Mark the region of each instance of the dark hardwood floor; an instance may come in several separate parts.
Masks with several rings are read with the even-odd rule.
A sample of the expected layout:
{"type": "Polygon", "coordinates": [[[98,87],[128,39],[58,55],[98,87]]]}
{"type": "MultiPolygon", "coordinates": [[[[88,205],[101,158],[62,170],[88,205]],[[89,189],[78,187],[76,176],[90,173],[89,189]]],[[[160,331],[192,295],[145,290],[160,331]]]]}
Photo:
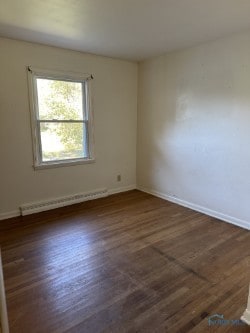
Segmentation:
{"type": "Polygon", "coordinates": [[[0,237],[10,329],[10,333],[42,333],[155,332],[250,332],[249,327],[240,325],[209,326],[208,317],[215,314],[223,314],[225,319],[232,320],[239,319],[246,307],[250,277],[250,232],[237,227],[135,190],[101,199],[30,216],[1,221],[0,226],[0,237]]]}

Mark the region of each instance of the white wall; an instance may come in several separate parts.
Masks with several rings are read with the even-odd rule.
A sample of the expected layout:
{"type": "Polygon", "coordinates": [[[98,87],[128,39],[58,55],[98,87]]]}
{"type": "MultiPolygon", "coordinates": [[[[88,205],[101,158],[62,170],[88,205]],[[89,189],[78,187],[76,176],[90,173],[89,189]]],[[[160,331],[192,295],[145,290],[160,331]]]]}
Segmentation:
{"type": "Polygon", "coordinates": [[[105,187],[109,189],[132,186],[136,183],[136,133],[137,111],[137,64],[131,62],[116,60],[110,58],[91,55],[67,50],[7,39],[0,39],[0,218],[6,216],[17,213],[18,208],[21,204],[78,193],[105,187]],[[96,163],[35,171],[32,166],[33,162],[26,66],[28,65],[36,67],[48,69],[89,73],[94,75],[93,83],[95,142],[96,163]],[[122,174],[122,181],[118,183],[116,179],[117,174],[122,174]]]}
{"type": "MultiPolygon", "coordinates": [[[[21,204],[78,193],[105,187],[109,189],[133,186],[136,181],[137,70],[137,64],[78,52],[7,39],[0,39],[0,218],[16,213],[21,204]],[[44,68],[67,71],[90,72],[95,76],[93,83],[96,163],[35,171],[32,166],[33,162],[26,65],[44,68]],[[122,183],[116,181],[117,173],[122,175],[122,183]]],[[[248,198],[250,191],[250,155],[249,151],[250,141],[250,32],[249,32],[152,59],[139,64],[137,160],[137,182],[139,187],[226,219],[249,227],[250,209],[248,198]]]]}
{"type": "Polygon", "coordinates": [[[245,226],[250,228],[250,206],[249,202],[250,186],[250,33],[245,33],[202,45],[182,51],[176,52],[141,63],[139,67],[139,90],[137,176],[137,182],[140,187],[162,196],[208,213],[245,226]]]}

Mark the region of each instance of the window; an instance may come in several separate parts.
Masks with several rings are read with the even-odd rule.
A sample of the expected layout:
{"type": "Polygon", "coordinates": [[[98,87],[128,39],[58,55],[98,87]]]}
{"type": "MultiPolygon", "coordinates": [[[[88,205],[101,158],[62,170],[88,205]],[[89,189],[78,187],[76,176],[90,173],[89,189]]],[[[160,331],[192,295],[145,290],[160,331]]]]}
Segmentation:
{"type": "Polygon", "coordinates": [[[93,144],[92,117],[90,91],[90,80],[93,76],[68,73],[51,72],[43,70],[35,69],[28,67],[31,109],[32,129],[34,152],[34,168],[40,168],[65,165],[83,163],[94,161],[93,154],[93,144]]]}

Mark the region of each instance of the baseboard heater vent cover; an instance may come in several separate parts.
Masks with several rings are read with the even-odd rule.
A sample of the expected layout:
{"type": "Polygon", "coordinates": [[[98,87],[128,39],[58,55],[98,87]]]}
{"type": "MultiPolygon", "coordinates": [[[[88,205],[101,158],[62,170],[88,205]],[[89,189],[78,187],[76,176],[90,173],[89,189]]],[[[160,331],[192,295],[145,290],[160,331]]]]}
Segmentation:
{"type": "Polygon", "coordinates": [[[21,215],[23,216],[48,210],[49,210],[82,202],[99,198],[108,196],[108,192],[107,189],[101,189],[90,192],[82,193],[64,197],[38,202],[27,204],[25,204],[20,207],[21,215]]]}

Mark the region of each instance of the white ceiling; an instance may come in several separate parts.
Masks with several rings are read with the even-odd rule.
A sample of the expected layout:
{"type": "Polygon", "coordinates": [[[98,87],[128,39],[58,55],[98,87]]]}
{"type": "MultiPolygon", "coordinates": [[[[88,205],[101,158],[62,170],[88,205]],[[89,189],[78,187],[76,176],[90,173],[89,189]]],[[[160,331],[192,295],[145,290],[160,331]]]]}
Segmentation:
{"type": "Polygon", "coordinates": [[[183,48],[231,34],[243,30],[250,28],[250,0],[245,0],[0,0],[0,36],[30,41],[108,56],[134,60],[141,60],[174,50],[183,48]]]}

